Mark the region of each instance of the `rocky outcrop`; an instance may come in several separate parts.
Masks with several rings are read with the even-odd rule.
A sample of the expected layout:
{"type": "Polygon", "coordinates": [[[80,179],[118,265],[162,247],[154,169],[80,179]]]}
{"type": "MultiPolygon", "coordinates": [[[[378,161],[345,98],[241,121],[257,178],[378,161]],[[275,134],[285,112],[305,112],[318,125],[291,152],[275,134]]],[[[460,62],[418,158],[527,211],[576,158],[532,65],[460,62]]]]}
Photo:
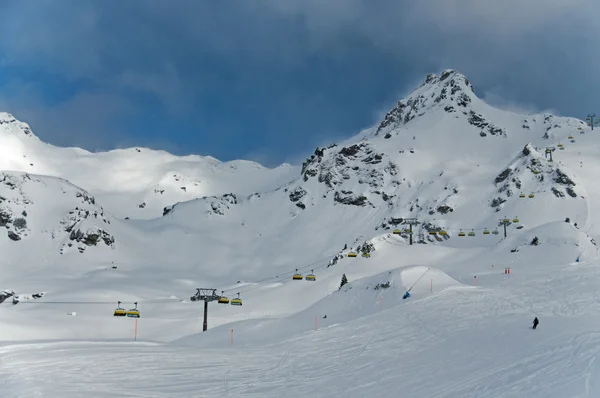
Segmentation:
{"type": "Polygon", "coordinates": [[[334,195],[334,201],[345,205],[362,206],[366,206],[369,202],[366,196],[360,195],[356,195],[351,191],[336,191],[334,195]]]}
{"type": "Polygon", "coordinates": [[[111,246],[115,243],[115,239],[110,233],[100,228],[97,227],[88,229],[84,232],[79,229],[72,230],[69,237],[70,240],[83,243],[88,246],[95,246],[102,241],[106,246],[111,246]]]}
{"type": "Polygon", "coordinates": [[[469,116],[467,120],[469,124],[480,129],[480,135],[485,137],[488,133],[494,136],[506,136],[506,131],[502,128],[501,128],[486,120],[482,115],[471,110],[469,113],[469,116]]]}

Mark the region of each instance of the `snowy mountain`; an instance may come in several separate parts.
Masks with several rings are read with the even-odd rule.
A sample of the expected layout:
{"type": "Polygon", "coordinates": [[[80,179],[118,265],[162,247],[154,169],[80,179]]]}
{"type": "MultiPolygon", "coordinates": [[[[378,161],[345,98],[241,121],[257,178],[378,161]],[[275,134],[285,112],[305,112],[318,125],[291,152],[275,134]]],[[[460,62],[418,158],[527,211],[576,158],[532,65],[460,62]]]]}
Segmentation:
{"type": "Polygon", "coordinates": [[[227,193],[232,189],[240,193],[251,193],[270,190],[292,179],[296,173],[296,168],[288,164],[284,164],[274,169],[268,169],[254,162],[241,160],[223,163],[211,157],[194,155],[179,157],[163,151],[156,151],[145,148],[133,148],[94,153],[77,148],[60,148],[42,142],[34,135],[30,126],[17,120],[9,113],[0,113],[0,169],[60,177],[85,188],[99,199],[114,216],[146,219],[158,217],[162,214],[164,206],[180,201],[188,200],[207,195],[216,195],[227,193]]]}
{"type": "Polygon", "coordinates": [[[600,192],[595,178],[599,166],[600,140],[584,121],[547,114],[523,115],[491,107],[477,96],[468,78],[450,69],[438,76],[428,75],[422,85],[397,103],[380,122],[343,142],[319,148],[299,166],[283,165],[272,170],[245,160],[223,163],[206,156],[177,157],[164,152],[136,148],[100,153],[54,147],[38,140],[27,125],[4,113],[1,118],[0,201],[1,250],[0,339],[8,344],[0,350],[8,365],[0,381],[13,396],[53,390],[76,397],[91,381],[86,374],[74,382],[64,370],[85,366],[108,382],[98,385],[98,397],[143,390],[146,396],[211,396],[219,393],[240,396],[397,396],[460,397],[535,396],[552,397],[596,396],[599,390],[597,314],[598,215],[600,192]],[[209,304],[208,332],[202,332],[202,303],[191,299],[197,288],[214,288],[217,295],[243,299],[243,306],[209,304]],[[112,316],[118,300],[128,309],[137,302],[142,315],[138,321],[112,316]],[[55,345],[21,346],[9,342],[56,340],[55,345]],[[532,332],[526,329],[536,315],[541,318],[540,329],[532,332]],[[193,387],[188,382],[200,369],[207,374],[193,387]],[[29,376],[27,364],[34,359],[38,364],[29,376]],[[414,219],[412,246],[407,222],[414,219]],[[342,274],[350,281],[340,288],[342,274]],[[98,364],[112,362],[111,370],[98,364]],[[42,384],[52,376],[52,387],[42,384]]]}

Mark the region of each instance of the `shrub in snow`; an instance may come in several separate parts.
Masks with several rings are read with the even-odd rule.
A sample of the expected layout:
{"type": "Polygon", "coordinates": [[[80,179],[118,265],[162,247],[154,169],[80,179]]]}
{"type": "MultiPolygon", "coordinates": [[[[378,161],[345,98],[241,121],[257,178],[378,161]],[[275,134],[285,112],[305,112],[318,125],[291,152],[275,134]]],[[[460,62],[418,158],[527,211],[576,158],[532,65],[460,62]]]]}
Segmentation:
{"type": "Polygon", "coordinates": [[[388,281],[385,283],[378,283],[374,288],[374,290],[385,289],[389,288],[390,286],[390,282],[388,281]]]}
{"type": "Polygon", "coordinates": [[[373,243],[367,242],[365,241],[361,247],[360,245],[357,249],[358,252],[367,254],[373,251],[375,251],[375,247],[373,243]]]}
{"type": "Polygon", "coordinates": [[[27,227],[27,223],[25,219],[26,218],[18,217],[20,218],[16,218],[13,222],[14,227],[18,229],[24,229],[27,227]]]}

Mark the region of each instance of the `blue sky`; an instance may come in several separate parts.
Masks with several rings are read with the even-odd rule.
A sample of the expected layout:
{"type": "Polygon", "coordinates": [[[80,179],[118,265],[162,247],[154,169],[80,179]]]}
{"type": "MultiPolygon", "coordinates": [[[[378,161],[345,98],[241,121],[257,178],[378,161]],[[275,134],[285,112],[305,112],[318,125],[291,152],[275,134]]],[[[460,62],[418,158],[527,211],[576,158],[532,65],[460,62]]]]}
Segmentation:
{"type": "Polygon", "coordinates": [[[600,2],[593,0],[411,0],[216,0],[0,0],[3,21],[0,27],[0,109],[30,124],[38,137],[52,144],[80,146],[92,151],[134,146],[146,146],[176,153],[210,155],[222,160],[245,158],[273,167],[282,162],[299,163],[318,146],[346,138],[373,124],[399,99],[420,83],[427,74],[453,67],[469,77],[479,96],[498,106],[534,112],[548,109],[561,115],[583,117],[590,111],[600,112],[600,54],[600,2]]]}

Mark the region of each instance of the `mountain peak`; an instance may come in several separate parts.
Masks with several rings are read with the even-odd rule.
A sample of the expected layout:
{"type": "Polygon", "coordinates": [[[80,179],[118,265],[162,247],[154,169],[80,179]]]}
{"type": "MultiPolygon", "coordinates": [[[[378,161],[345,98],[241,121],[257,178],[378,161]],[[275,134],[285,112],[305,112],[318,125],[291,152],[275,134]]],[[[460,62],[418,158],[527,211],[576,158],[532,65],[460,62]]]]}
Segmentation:
{"type": "Polygon", "coordinates": [[[0,112],[0,125],[4,125],[6,130],[11,132],[17,135],[20,133],[30,137],[35,137],[29,125],[16,119],[12,114],[4,112],[0,112]]]}
{"type": "Polygon", "coordinates": [[[451,69],[447,69],[441,73],[439,77],[433,73],[428,75],[423,83],[406,97],[400,100],[392,110],[386,114],[384,118],[378,126],[376,131],[376,135],[382,132],[387,133],[391,130],[409,122],[418,116],[421,116],[433,109],[442,108],[447,112],[451,112],[458,108],[468,108],[470,104],[475,96],[470,81],[461,73],[451,69]]]}
{"type": "Polygon", "coordinates": [[[425,85],[432,85],[439,84],[449,79],[454,80],[454,84],[458,83],[468,88],[472,91],[472,86],[469,80],[461,73],[455,70],[451,69],[445,69],[439,77],[437,75],[432,73],[428,74],[424,82],[421,87],[425,85]]]}

